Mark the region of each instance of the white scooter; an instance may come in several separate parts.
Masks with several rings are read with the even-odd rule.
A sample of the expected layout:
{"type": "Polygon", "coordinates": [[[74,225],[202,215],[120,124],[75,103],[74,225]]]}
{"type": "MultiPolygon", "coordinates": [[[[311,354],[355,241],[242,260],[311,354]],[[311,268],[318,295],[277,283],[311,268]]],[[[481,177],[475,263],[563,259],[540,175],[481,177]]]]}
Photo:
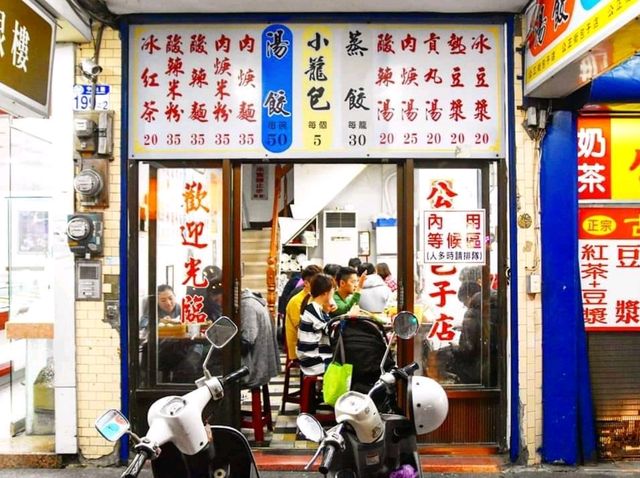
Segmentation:
{"type": "Polygon", "coordinates": [[[248,441],[238,430],[224,426],[205,426],[202,419],[203,410],[210,400],[218,401],[224,398],[224,386],[248,374],[246,366],[224,377],[212,377],[207,367],[213,350],[223,348],[238,332],[237,326],[227,317],[220,317],[205,333],[212,346],[203,363],[203,377],[196,381],[197,389],[182,396],[166,396],[153,403],[148,412],[149,431],[142,439],[132,432],[128,420],[117,410],[109,410],[96,420],[95,427],[105,439],[114,442],[128,433],[134,441],[136,454],[121,478],[137,478],[146,461],[150,459],[154,478],[258,478],[259,474],[248,441]]]}
{"type": "MultiPolygon", "coordinates": [[[[305,469],[309,469],[322,452],[323,457],[319,470],[323,475],[337,478],[422,477],[420,462],[417,450],[416,435],[428,433],[438,428],[444,421],[448,412],[448,401],[445,390],[435,381],[426,377],[416,377],[411,374],[419,368],[416,362],[402,368],[394,368],[386,373],[383,366],[395,336],[408,340],[417,333],[419,321],[411,312],[400,312],[393,321],[394,333],[387,347],[381,366],[380,378],[368,394],[350,391],[341,396],[335,404],[335,416],[338,424],[326,432],[314,416],[302,413],[297,419],[297,426],[305,438],[320,444],[315,454],[305,469]],[[396,382],[399,377],[406,383],[407,410],[409,417],[397,414],[379,412],[372,398],[383,392],[395,403],[396,397],[396,382]]],[[[397,408],[397,404],[392,402],[392,408],[397,408]]]]}

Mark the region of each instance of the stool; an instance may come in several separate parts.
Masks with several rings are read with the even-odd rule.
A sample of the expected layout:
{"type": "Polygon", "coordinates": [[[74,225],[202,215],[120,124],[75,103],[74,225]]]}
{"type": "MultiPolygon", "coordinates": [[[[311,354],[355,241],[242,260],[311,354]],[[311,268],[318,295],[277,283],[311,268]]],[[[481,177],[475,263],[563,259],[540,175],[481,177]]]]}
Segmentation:
{"type": "Polygon", "coordinates": [[[251,388],[251,394],[252,400],[251,411],[242,411],[242,418],[241,427],[246,428],[253,428],[256,442],[264,442],[264,432],[263,428],[266,424],[268,430],[273,431],[273,426],[271,412],[270,400],[268,384],[266,384],[261,387],[251,388]],[[261,392],[262,394],[262,404],[261,401],[261,392]]]}
{"type": "MultiPolygon", "coordinates": [[[[316,386],[319,376],[306,375],[302,374],[302,380],[300,398],[300,413],[308,413],[314,415],[319,422],[324,423],[331,423],[335,422],[335,413],[316,413],[316,402],[315,398],[316,394],[316,386]]],[[[321,408],[326,409],[326,407],[333,408],[328,405],[326,405],[321,408]]]]}
{"type": "MultiPolygon", "coordinates": [[[[286,409],[286,403],[300,404],[300,390],[301,386],[299,384],[299,389],[293,392],[289,392],[290,381],[291,375],[291,369],[300,369],[300,367],[298,359],[291,359],[287,358],[286,361],[284,375],[284,381],[282,399],[280,410],[281,413],[284,413],[286,409]]],[[[301,380],[301,371],[299,371],[300,377],[300,384],[301,380]]]]}

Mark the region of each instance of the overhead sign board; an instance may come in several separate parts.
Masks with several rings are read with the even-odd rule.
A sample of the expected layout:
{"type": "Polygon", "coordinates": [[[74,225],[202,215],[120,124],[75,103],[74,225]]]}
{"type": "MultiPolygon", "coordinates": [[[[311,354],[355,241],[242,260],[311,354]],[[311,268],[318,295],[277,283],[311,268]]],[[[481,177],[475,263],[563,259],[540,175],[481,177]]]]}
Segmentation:
{"type": "Polygon", "coordinates": [[[640,14],[640,3],[636,0],[535,0],[527,10],[527,29],[525,41],[525,95],[551,98],[565,96],[587,83],[594,77],[631,56],[640,48],[640,23],[636,19],[640,14]]]}
{"type": "Polygon", "coordinates": [[[0,3],[0,108],[17,116],[35,116],[44,117],[48,116],[52,65],[55,37],[55,23],[40,7],[28,0],[11,0],[0,3]]]}
{"type": "Polygon", "coordinates": [[[291,24],[253,24],[143,25],[131,27],[129,42],[129,157],[134,159],[243,157],[248,158],[283,157],[503,157],[505,149],[505,73],[504,28],[499,25],[333,24],[291,24]]]}

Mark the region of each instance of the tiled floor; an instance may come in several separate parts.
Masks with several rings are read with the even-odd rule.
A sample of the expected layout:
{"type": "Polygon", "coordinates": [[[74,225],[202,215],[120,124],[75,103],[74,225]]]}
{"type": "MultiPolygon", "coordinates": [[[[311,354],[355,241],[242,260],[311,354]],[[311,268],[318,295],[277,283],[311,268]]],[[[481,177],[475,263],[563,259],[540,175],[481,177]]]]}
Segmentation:
{"type": "MultiPolygon", "coordinates": [[[[272,417],[274,428],[273,432],[269,431],[265,428],[265,441],[261,443],[255,442],[253,429],[246,428],[242,428],[242,431],[250,442],[252,446],[259,448],[280,449],[308,449],[315,450],[317,446],[315,443],[306,441],[297,435],[296,419],[299,413],[299,404],[287,403],[285,413],[279,413],[282,401],[282,397],[284,382],[284,373],[282,373],[269,383],[269,387],[272,417]]],[[[251,395],[247,389],[243,392],[242,411],[251,411],[251,395]]],[[[297,370],[292,375],[290,381],[290,392],[296,390],[299,384],[297,370]]],[[[285,357],[281,355],[282,370],[284,371],[285,357]]]]}

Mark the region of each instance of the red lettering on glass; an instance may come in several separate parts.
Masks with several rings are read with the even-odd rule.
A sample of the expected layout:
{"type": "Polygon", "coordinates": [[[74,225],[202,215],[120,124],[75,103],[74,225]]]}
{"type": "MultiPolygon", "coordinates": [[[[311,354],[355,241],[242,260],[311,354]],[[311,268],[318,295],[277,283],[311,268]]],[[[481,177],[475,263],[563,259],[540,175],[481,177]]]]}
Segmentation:
{"type": "Polygon", "coordinates": [[[211,211],[203,203],[204,198],[208,195],[207,191],[200,182],[193,181],[193,182],[185,184],[185,188],[183,194],[185,209],[185,213],[188,213],[202,209],[207,212],[211,211]]]}
{"type": "Polygon", "coordinates": [[[208,244],[199,242],[202,235],[204,231],[204,222],[200,221],[189,221],[184,224],[180,226],[181,235],[183,240],[182,245],[195,247],[198,248],[206,248],[208,244]]]}
{"type": "Polygon", "coordinates": [[[204,297],[199,295],[192,295],[186,294],[182,300],[182,314],[183,322],[190,323],[202,323],[206,322],[208,315],[202,311],[204,304],[204,297]]]}
{"type": "Polygon", "coordinates": [[[201,277],[200,270],[200,265],[202,261],[193,257],[189,257],[188,261],[184,265],[186,271],[186,277],[182,284],[185,285],[190,282],[194,287],[208,287],[208,280],[204,277],[200,282],[197,277],[201,277]]]}

